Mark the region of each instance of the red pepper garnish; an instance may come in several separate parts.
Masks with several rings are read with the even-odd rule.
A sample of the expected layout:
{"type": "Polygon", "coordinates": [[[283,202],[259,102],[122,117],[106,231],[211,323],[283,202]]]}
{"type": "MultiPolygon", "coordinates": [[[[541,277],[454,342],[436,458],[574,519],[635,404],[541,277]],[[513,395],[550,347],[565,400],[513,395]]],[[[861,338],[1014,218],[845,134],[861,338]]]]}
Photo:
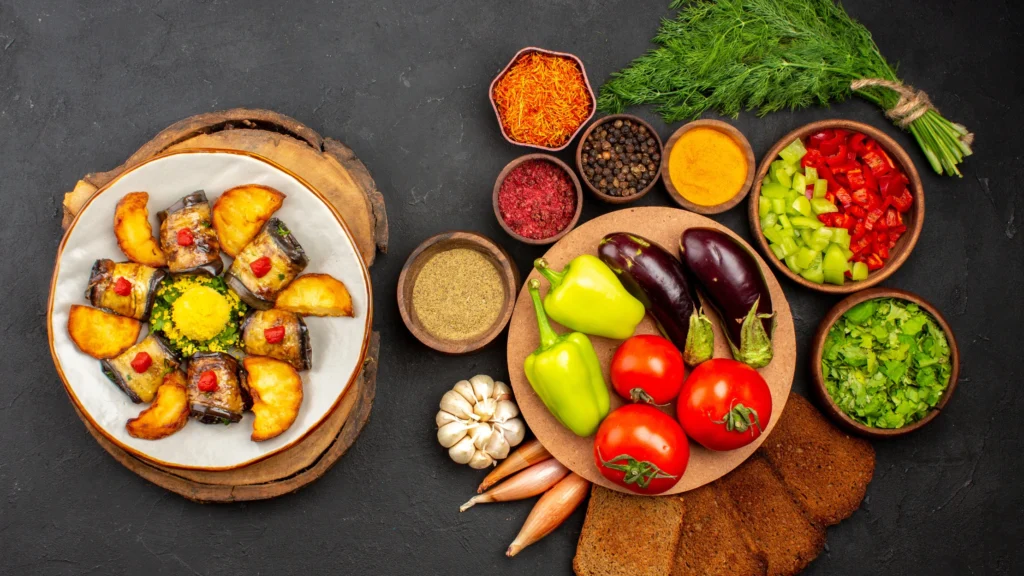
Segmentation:
{"type": "Polygon", "coordinates": [[[267,343],[273,344],[281,342],[283,339],[286,331],[284,326],[276,326],[270,328],[264,329],[264,337],[267,343]]]}
{"type": "Polygon", "coordinates": [[[177,233],[177,244],[181,246],[189,246],[193,245],[194,241],[194,235],[192,231],[187,228],[182,228],[177,233]]]}
{"type": "Polygon", "coordinates": [[[147,352],[141,351],[143,352],[138,352],[130,363],[131,366],[136,373],[145,373],[152,364],[152,358],[147,352]]]}
{"type": "Polygon", "coordinates": [[[217,376],[213,370],[207,370],[200,375],[197,385],[197,388],[202,392],[209,393],[214,392],[218,389],[217,376]]]}
{"type": "Polygon", "coordinates": [[[118,277],[114,284],[113,289],[114,293],[120,296],[129,296],[132,290],[132,286],[130,282],[123,277],[118,277]]]}
{"type": "Polygon", "coordinates": [[[250,263],[250,268],[254,276],[261,278],[271,271],[272,263],[269,257],[263,256],[250,263]]]}

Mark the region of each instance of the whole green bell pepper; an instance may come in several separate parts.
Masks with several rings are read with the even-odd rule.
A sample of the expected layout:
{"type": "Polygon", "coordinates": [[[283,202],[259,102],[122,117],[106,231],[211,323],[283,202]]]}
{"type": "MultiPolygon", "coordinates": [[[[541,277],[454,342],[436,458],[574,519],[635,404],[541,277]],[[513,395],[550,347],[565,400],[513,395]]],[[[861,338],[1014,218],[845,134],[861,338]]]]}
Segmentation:
{"type": "Polygon", "coordinates": [[[603,377],[600,364],[593,346],[587,336],[579,332],[558,335],[550,326],[539,293],[539,280],[531,279],[528,285],[537,318],[540,336],[540,346],[524,361],[524,371],[533,389],[556,419],[578,436],[586,437],[595,433],[599,425],[609,411],[609,393],[603,377]]]}
{"type": "Polygon", "coordinates": [[[544,299],[544,309],[550,317],[567,328],[587,334],[616,339],[625,339],[633,335],[636,327],[644,317],[645,309],[642,303],[628,292],[611,269],[597,257],[584,253],[572,260],[562,272],[553,271],[542,257],[534,262],[535,268],[550,282],[551,287],[544,299]]]}

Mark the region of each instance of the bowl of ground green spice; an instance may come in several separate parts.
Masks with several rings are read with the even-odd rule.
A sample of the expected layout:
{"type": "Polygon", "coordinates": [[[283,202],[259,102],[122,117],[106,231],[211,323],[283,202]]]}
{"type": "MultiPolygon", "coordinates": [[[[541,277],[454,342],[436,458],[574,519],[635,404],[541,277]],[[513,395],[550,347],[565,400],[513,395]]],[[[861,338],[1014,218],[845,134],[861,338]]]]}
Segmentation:
{"type": "Polygon", "coordinates": [[[487,237],[472,232],[459,231],[440,234],[427,239],[410,254],[400,274],[397,295],[399,309],[405,325],[415,337],[428,347],[447,354],[462,354],[476,351],[494,340],[507,325],[511,317],[519,281],[519,272],[506,251],[487,237]]]}
{"type": "Polygon", "coordinates": [[[949,325],[936,308],[912,293],[890,288],[875,288],[859,292],[839,302],[826,316],[820,325],[811,350],[811,369],[816,391],[826,412],[838,423],[854,433],[875,438],[891,437],[908,433],[929,423],[945,408],[956,387],[959,373],[959,353],[957,344],[949,325]]]}

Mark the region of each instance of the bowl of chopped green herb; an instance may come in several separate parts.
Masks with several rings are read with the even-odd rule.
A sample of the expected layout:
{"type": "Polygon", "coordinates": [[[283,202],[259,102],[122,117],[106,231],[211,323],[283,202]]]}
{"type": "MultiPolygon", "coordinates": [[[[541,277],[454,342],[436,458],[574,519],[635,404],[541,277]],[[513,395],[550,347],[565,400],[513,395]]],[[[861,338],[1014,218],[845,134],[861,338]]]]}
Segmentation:
{"type": "Polygon", "coordinates": [[[851,432],[874,438],[892,437],[912,432],[931,421],[943,410],[956,388],[959,372],[959,350],[951,329],[939,311],[919,296],[898,289],[874,288],[851,295],[834,306],[820,324],[811,351],[811,369],[816,391],[826,411],[838,423],[851,432]]]}

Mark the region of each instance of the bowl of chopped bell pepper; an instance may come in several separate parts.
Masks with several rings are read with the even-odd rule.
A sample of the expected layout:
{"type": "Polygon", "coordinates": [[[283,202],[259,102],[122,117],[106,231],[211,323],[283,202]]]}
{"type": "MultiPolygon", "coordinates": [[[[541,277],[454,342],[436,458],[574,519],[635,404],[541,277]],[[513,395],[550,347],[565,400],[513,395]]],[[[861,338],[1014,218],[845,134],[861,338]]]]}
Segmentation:
{"type": "Polygon", "coordinates": [[[764,157],[755,176],[749,207],[751,231],[767,260],[794,282],[817,291],[832,293],[850,293],[876,285],[894,273],[908,258],[920,235],[924,217],[923,187],[915,166],[903,148],[881,130],[859,122],[835,119],[815,122],[792,131],[777,142],[764,157]]]}

